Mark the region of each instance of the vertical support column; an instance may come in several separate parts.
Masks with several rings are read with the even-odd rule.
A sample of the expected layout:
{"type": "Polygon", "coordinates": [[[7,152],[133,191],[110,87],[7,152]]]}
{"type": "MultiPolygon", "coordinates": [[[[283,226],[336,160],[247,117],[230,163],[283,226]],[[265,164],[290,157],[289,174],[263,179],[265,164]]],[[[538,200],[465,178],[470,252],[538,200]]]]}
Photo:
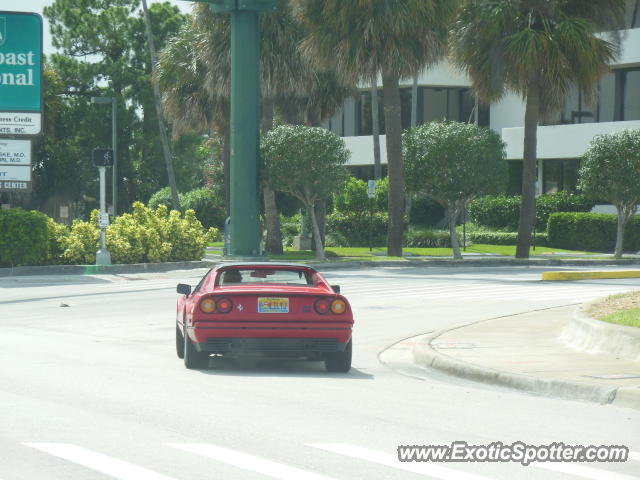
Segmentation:
{"type": "Polygon", "coordinates": [[[101,241],[101,249],[96,254],[96,265],[111,265],[111,257],[109,252],[106,247],[106,227],[102,223],[102,219],[106,214],[106,166],[99,166],[100,192],[100,213],[101,217],[100,221],[101,241]]]}
{"type": "Polygon", "coordinates": [[[231,256],[257,256],[261,254],[260,244],[261,236],[259,221],[258,180],[258,166],[260,70],[258,16],[258,12],[253,10],[232,10],[231,15],[231,146],[230,177],[231,192],[230,197],[231,230],[230,252],[231,256]]]}
{"type": "Polygon", "coordinates": [[[116,97],[112,97],[111,101],[112,103],[112,145],[113,155],[112,178],[112,192],[113,214],[114,219],[117,215],[117,146],[117,102],[116,97]]]}

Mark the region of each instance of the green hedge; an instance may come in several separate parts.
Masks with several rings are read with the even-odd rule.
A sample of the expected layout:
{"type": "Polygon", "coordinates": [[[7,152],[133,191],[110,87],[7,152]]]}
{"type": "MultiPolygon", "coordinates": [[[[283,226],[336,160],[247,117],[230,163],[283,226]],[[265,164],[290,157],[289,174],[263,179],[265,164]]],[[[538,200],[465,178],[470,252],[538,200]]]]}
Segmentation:
{"type": "Polygon", "coordinates": [[[35,211],[26,211],[21,208],[0,210],[0,266],[4,267],[46,264],[49,256],[50,243],[48,225],[48,218],[45,214],[35,211]]]}
{"type": "MultiPolygon", "coordinates": [[[[581,250],[607,252],[612,252],[615,247],[617,224],[617,216],[612,214],[578,213],[557,213],[550,215],[547,230],[548,242],[551,247],[581,250]]],[[[640,250],[640,219],[636,216],[630,221],[625,230],[624,245],[624,251],[633,252],[640,250]]]]}
{"type": "MultiPolygon", "coordinates": [[[[367,214],[335,212],[327,216],[327,235],[332,237],[331,244],[341,243],[343,244],[338,246],[350,247],[360,247],[369,245],[370,216],[367,214]]],[[[386,245],[387,241],[387,235],[388,213],[378,212],[372,216],[372,241],[374,245],[386,245]]]]}
{"type": "MultiPolygon", "coordinates": [[[[438,230],[415,230],[413,229],[406,232],[404,241],[405,247],[424,248],[451,248],[450,234],[448,231],[438,230]]],[[[462,242],[462,238],[460,235],[460,242],[462,242]]]]}
{"type": "MultiPolygon", "coordinates": [[[[472,201],[469,207],[469,216],[476,224],[492,228],[499,228],[511,231],[518,230],[519,212],[521,196],[513,196],[499,195],[497,196],[485,196],[472,201]]],[[[542,195],[536,199],[536,211],[537,217],[536,228],[541,231],[545,230],[550,214],[558,212],[589,212],[596,203],[582,195],[562,191],[555,194],[548,194],[542,195]]]]}
{"type": "MultiPolygon", "coordinates": [[[[212,188],[203,187],[179,194],[182,210],[186,211],[190,209],[194,210],[197,217],[205,228],[213,227],[224,229],[225,216],[224,201],[212,188]]],[[[152,195],[148,204],[151,209],[157,209],[160,205],[164,205],[172,210],[173,205],[170,187],[165,187],[152,195]]]]}
{"type": "MultiPolygon", "coordinates": [[[[502,245],[517,245],[517,232],[473,232],[468,234],[468,237],[471,242],[475,244],[502,245]]],[[[547,233],[536,233],[535,238],[535,246],[547,246],[547,233]]]]}

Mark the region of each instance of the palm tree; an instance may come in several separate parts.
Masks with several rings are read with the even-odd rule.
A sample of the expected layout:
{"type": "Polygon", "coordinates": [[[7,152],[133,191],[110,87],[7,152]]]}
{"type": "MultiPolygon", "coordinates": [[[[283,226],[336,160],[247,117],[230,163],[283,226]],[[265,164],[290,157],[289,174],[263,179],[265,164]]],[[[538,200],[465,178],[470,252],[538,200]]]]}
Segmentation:
{"type": "Polygon", "coordinates": [[[372,78],[381,75],[383,86],[383,109],[385,118],[389,183],[389,214],[388,255],[402,256],[404,183],[401,138],[401,118],[399,80],[413,76],[422,69],[439,61],[444,56],[448,29],[458,4],[458,0],[397,0],[392,2],[376,0],[292,0],[297,10],[297,15],[307,32],[301,47],[311,61],[324,68],[332,68],[349,83],[370,84],[372,78]]]}
{"type": "Polygon", "coordinates": [[[538,121],[557,110],[572,87],[578,87],[587,98],[594,96],[599,80],[609,69],[608,65],[616,56],[619,43],[615,34],[604,36],[600,32],[616,29],[622,25],[626,0],[465,0],[452,35],[452,53],[455,61],[471,78],[475,92],[486,104],[498,100],[509,90],[519,94],[525,102],[522,192],[516,258],[528,258],[535,217],[535,200],[537,129],[538,121]]]}

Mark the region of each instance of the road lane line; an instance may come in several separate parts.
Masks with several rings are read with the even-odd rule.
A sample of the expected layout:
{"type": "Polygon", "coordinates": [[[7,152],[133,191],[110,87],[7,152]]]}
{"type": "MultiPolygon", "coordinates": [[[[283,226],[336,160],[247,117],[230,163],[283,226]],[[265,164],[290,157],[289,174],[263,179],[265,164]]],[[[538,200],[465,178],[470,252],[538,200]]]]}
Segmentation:
{"type": "Polygon", "coordinates": [[[348,444],[333,443],[329,444],[319,443],[308,443],[307,446],[354,458],[405,471],[442,480],[494,480],[489,477],[479,475],[449,468],[439,465],[431,463],[415,462],[399,462],[397,456],[348,444]]]}
{"type": "Polygon", "coordinates": [[[575,463],[534,462],[530,464],[530,466],[556,472],[563,473],[593,480],[639,480],[640,477],[636,476],[631,476],[601,469],[590,467],[575,463]]]}
{"type": "Polygon", "coordinates": [[[265,475],[282,480],[334,480],[333,478],[311,472],[276,462],[251,455],[227,448],[211,444],[191,443],[168,443],[164,445],[202,456],[238,467],[242,469],[265,475]]]}
{"type": "Polygon", "coordinates": [[[101,454],[72,444],[60,443],[22,443],[24,445],[89,468],[111,476],[121,480],[176,480],[172,477],[166,476],[136,465],[101,454]]]}

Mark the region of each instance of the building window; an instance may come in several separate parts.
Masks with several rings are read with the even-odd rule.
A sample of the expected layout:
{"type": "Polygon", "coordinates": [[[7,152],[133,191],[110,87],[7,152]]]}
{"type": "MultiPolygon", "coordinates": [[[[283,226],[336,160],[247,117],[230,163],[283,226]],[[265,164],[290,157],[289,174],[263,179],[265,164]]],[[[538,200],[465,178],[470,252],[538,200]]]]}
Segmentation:
{"type": "Polygon", "coordinates": [[[569,93],[562,108],[558,114],[543,125],[573,124],[584,123],[640,120],[640,96],[636,93],[640,91],[640,68],[636,67],[625,69],[616,69],[602,78],[599,85],[597,100],[594,104],[588,103],[583,95],[575,88],[569,93]]]}
{"type": "Polygon", "coordinates": [[[579,162],[577,159],[569,159],[567,160],[543,160],[543,193],[556,193],[559,191],[575,191],[577,186],[579,162]]]}

